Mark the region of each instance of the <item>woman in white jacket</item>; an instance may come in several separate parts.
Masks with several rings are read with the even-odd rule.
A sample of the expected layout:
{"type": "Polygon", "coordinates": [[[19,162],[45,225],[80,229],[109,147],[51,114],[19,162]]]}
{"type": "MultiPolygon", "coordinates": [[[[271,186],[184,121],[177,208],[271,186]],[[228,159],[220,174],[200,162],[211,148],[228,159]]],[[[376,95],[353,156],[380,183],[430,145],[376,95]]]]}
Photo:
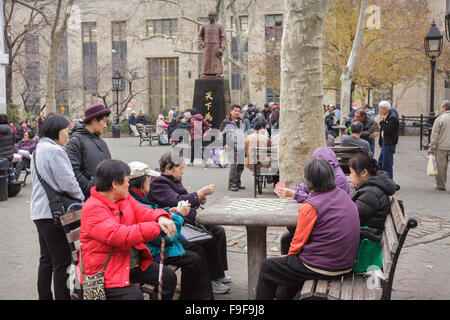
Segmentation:
{"type": "Polygon", "coordinates": [[[54,299],[61,300],[70,299],[70,292],[67,284],[68,276],[67,270],[71,262],[71,252],[63,229],[55,225],[52,216],[47,195],[37,176],[36,167],[42,179],[56,191],[65,194],[82,202],[84,200],[84,196],[75,177],[69,158],[63,148],[67,141],[70,122],[61,115],[50,114],[43,123],[40,130],[40,140],[35,150],[36,158],[32,157],[31,166],[31,171],[33,188],[30,206],[31,218],[36,225],[39,237],[40,253],[37,288],[40,300],[54,300],[51,288],[52,278],[54,285],[54,299]]]}

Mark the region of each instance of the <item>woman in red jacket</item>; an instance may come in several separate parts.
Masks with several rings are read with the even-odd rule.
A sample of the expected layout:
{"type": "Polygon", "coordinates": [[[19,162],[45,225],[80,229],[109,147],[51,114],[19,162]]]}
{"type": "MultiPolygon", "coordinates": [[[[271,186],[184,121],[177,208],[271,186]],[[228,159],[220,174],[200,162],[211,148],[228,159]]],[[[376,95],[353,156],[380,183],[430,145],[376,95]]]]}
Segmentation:
{"type": "MultiPolygon", "coordinates": [[[[91,196],[84,204],[82,210],[80,235],[81,247],[81,257],[85,275],[92,275],[98,273],[103,267],[110,252],[113,251],[104,275],[106,299],[129,299],[134,300],[143,299],[143,295],[136,283],[145,283],[157,286],[158,282],[159,265],[153,262],[151,254],[145,243],[156,239],[160,234],[161,230],[172,239],[177,228],[166,211],[161,209],[151,209],[139,203],[132,197],[128,193],[130,169],[126,163],[118,160],[103,160],[96,169],[95,186],[91,190],[91,196]]],[[[164,267],[163,272],[163,279],[162,298],[168,300],[172,299],[177,281],[176,275],[172,269],[164,267]]],[[[81,280],[81,272],[78,276],[81,280]]]]}

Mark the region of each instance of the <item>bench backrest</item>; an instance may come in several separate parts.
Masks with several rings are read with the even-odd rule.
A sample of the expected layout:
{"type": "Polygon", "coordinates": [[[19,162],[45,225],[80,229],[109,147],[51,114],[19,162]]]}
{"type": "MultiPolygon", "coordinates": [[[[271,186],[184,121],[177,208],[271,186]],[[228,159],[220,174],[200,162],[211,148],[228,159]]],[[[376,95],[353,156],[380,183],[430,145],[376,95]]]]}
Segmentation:
{"type": "Polygon", "coordinates": [[[395,196],[391,196],[391,205],[390,212],[387,216],[385,223],[385,228],[382,234],[382,239],[381,241],[383,258],[382,261],[384,275],[386,279],[383,289],[383,295],[382,299],[390,299],[390,298],[395,270],[400,253],[408,232],[410,228],[415,228],[417,225],[417,221],[406,216],[402,207],[402,203],[397,200],[395,196]]]}
{"type": "Polygon", "coordinates": [[[250,147],[249,150],[250,155],[249,156],[249,164],[253,164],[260,165],[270,164],[274,167],[278,167],[278,149],[274,147],[250,147]]]}
{"type": "Polygon", "coordinates": [[[80,245],[80,234],[81,214],[81,210],[73,211],[66,214],[60,217],[60,221],[66,234],[67,239],[72,253],[72,261],[77,265],[78,261],[80,245]]]}
{"type": "Polygon", "coordinates": [[[340,165],[345,174],[350,174],[350,170],[348,166],[350,159],[358,155],[364,149],[361,147],[330,147],[335,153],[338,159],[340,165]]]}

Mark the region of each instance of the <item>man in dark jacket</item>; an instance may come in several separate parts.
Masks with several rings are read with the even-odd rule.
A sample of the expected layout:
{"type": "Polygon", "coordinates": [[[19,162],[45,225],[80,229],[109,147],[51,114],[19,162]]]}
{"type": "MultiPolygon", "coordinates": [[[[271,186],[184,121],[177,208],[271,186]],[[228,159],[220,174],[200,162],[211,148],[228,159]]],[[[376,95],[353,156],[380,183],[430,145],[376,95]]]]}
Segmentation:
{"type": "Polygon", "coordinates": [[[367,141],[369,143],[372,154],[374,154],[375,148],[375,138],[377,134],[376,135],[375,128],[375,124],[374,120],[371,116],[367,114],[364,108],[361,108],[357,109],[354,116],[353,121],[360,121],[363,125],[363,130],[360,138],[367,141]]]}
{"type": "Polygon", "coordinates": [[[83,124],[76,124],[72,132],[72,136],[65,146],[65,149],[71,162],[75,176],[82,190],[86,200],[90,195],[90,190],[94,185],[95,171],[98,164],[102,161],[107,159],[111,159],[111,155],[107,145],[100,137],[106,125],[108,117],[111,111],[100,104],[95,104],[88,107],[85,111],[85,116],[83,120],[83,124]]]}
{"type": "Polygon", "coordinates": [[[244,189],[246,188],[241,185],[241,176],[244,170],[245,154],[245,124],[240,118],[241,107],[238,105],[231,105],[230,116],[224,119],[219,129],[222,133],[223,140],[225,143],[224,147],[226,151],[228,161],[230,164],[230,169],[228,185],[228,191],[236,191],[244,189]]]}
{"type": "Polygon", "coordinates": [[[392,180],[393,177],[393,165],[395,149],[398,142],[399,136],[399,120],[397,114],[392,109],[390,103],[386,101],[382,101],[379,105],[380,121],[380,132],[379,143],[381,151],[378,161],[380,168],[388,173],[392,180]]]}
{"type": "Polygon", "coordinates": [[[135,122],[140,123],[144,125],[147,125],[148,123],[147,117],[145,115],[143,110],[140,110],[139,116],[137,117],[137,121],[135,122]]]}

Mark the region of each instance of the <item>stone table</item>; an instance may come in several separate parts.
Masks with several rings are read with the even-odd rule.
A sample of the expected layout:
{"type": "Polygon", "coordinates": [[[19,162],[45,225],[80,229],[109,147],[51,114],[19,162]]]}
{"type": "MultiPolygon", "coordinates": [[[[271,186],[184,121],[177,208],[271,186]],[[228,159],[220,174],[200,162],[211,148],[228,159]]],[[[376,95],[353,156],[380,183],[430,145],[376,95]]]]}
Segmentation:
{"type": "Polygon", "coordinates": [[[206,225],[225,225],[246,226],[247,232],[247,243],[248,249],[247,253],[248,273],[248,299],[255,299],[256,288],[261,264],[266,257],[266,234],[267,226],[295,226],[297,220],[299,207],[302,205],[294,200],[279,199],[249,198],[225,198],[217,200],[208,205],[204,210],[199,210],[196,219],[198,222],[206,225]]]}

